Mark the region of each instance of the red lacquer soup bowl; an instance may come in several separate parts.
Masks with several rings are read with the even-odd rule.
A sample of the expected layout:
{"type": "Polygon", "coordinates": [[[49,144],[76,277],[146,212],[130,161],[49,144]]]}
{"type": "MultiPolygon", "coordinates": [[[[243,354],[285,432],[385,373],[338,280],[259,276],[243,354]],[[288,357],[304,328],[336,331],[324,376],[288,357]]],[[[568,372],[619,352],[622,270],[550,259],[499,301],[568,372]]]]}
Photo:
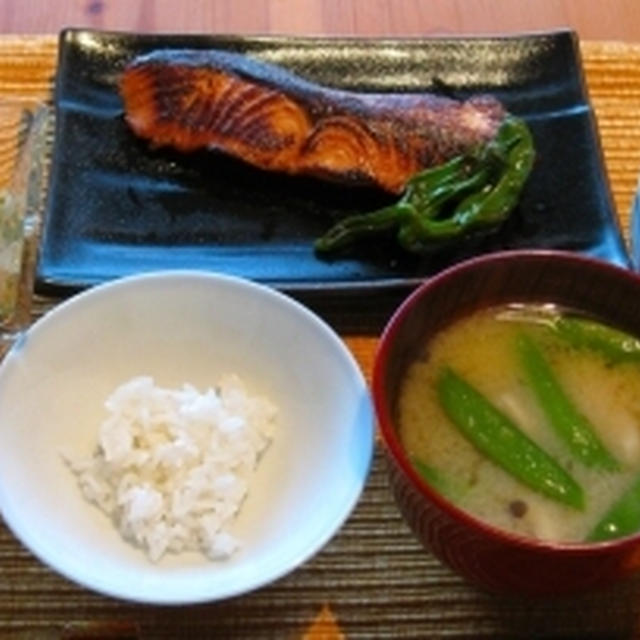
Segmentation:
{"type": "Polygon", "coordinates": [[[631,574],[640,567],[640,534],[605,542],[589,543],[544,542],[503,531],[461,510],[427,484],[412,467],[398,435],[395,409],[399,387],[407,367],[425,341],[456,320],[480,308],[508,303],[549,303],[584,312],[636,335],[640,335],[640,277],[628,270],[596,259],[565,252],[541,250],[525,250],[494,253],[460,263],[426,281],[401,304],[382,334],[374,366],[372,388],[392,489],[403,516],[421,543],[445,564],[473,583],[490,591],[528,595],[551,595],[576,592],[603,586],[631,574]]]}

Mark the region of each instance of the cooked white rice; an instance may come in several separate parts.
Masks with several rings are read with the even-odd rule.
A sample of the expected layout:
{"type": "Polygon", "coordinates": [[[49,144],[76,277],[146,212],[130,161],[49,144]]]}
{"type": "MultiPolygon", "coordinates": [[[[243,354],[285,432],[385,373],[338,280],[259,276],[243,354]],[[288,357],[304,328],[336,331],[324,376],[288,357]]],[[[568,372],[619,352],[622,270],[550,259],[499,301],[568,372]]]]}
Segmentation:
{"type": "Polygon", "coordinates": [[[100,428],[98,445],[91,459],[80,461],[64,456],[76,475],[85,498],[95,504],[111,518],[125,539],[143,548],[153,562],[158,561],[166,552],[201,551],[212,559],[226,559],[238,549],[240,543],[228,530],[246,496],[250,480],[261,455],[272,439],[276,409],[268,399],[249,395],[239,377],[232,375],[222,378],[217,386],[202,393],[186,383],[181,389],[168,389],[157,387],[151,377],[136,377],[117,388],[105,402],[108,416],[100,428]]]}

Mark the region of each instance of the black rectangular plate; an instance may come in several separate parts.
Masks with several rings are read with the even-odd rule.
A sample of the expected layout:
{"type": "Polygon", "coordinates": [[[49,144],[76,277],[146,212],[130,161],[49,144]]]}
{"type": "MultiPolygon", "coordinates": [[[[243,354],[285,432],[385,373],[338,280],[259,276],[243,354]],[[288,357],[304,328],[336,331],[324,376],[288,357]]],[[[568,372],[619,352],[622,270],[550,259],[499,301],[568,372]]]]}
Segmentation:
{"type": "Polygon", "coordinates": [[[576,36],[568,31],[500,37],[408,39],[393,40],[177,35],[144,35],[68,29],[61,33],[55,98],[56,130],[37,279],[39,291],[76,289],[137,272],[173,268],[197,268],[242,276],[277,287],[318,304],[353,304],[364,311],[376,295],[402,294],[443,267],[470,256],[494,250],[528,247],[559,248],[587,253],[628,267],[629,261],[615,216],[594,117],[586,92],[576,36]],[[150,148],[132,134],[124,122],[117,84],[121,69],[136,55],[158,48],[214,48],[241,52],[281,65],[318,83],[361,91],[444,91],[458,98],[489,91],[529,123],[536,143],[537,161],[518,208],[499,232],[474,238],[419,258],[402,254],[383,241],[372,241],[348,258],[322,260],[313,253],[312,243],[333,221],[351,212],[374,209],[389,201],[384,194],[260,171],[216,153],[179,154],[150,148]]]}

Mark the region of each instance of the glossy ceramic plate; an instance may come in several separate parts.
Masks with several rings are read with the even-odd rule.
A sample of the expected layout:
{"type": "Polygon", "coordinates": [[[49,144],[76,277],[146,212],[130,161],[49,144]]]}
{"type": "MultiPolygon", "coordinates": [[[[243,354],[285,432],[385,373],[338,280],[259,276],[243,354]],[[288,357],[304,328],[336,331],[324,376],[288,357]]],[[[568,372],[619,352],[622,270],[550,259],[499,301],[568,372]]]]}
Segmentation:
{"type": "Polygon", "coordinates": [[[392,40],[146,35],[70,30],[61,33],[56,95],[57,121],[49,194],[37,277],[39,289],[82,287],[140,271],[192,267],[247,277],[303,296],[350,298],[362,294],[404,291],[441,268],[471,255],[506,248],[538,247],[571,249],[627,265],[628,259],[615,217],[593,114],[585,89],[576,38],[570,31],[509,37],[453,38],[392,40]],[[124,121],[116,83],[123,66],[136,55],[157,48],[211,47],[239,51],[288,68],[319,83],[363,91],[437,91],[460,97],[489,91],[530,124],[537,149],[537,162],[517,210],[499,232],[469,239],[456,246],[418,258],[401,254],[384,241],[370,242],[347,258],[323,261],[314,254],[311,242],[341,216],[387,204],[387,196],[375,191],[359,190],[260,171],[213,152],[184,155],[153,149],[130,133],[124,121]]]}

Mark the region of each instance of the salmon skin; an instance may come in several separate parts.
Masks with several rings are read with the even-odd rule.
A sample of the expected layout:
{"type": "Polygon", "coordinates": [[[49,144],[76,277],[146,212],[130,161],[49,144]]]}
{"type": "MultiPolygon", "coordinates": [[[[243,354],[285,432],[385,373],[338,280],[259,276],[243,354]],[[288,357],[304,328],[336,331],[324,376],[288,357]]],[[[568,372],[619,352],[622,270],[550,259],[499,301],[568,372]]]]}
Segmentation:
{"type": "Polygon", "coordinates": [[[221,151],[262,169],[341,181],[348,184],[376,186],[391,193],[400,193],[409,178],[417,172],[469,151],[493,138],[506,114],[503,105],[492,96],[478,95],[463,101],[427,93],[364,93],[325,87],[306,80],[278,66],[235,53],[217,50],[158,50],[134,59],[123,71],[120,83],[126,121],[134,133],[157,147],[169,147],[185,152],[206,149],[221,151]]]}

